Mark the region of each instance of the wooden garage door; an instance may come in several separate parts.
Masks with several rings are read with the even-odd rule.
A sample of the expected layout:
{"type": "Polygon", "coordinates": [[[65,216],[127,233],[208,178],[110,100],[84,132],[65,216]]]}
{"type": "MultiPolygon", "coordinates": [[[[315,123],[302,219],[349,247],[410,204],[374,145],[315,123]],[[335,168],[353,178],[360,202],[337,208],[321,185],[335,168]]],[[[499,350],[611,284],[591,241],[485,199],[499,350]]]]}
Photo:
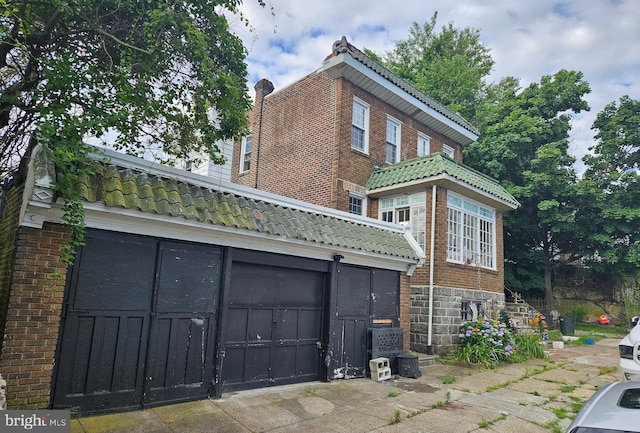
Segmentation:
{"type": "Polygon", "coordinates": [[[53,403],[54,408],[71,408],[74,412],[91,413],[122,409],[129,409],[207,397],[212,379],[215,330],[220,284],[222,254],[219,248],[161,241],[149,238],[89,230],[69,280],[63,330],[59,351],[53,403]]]}
{"type": "Polygon", "coordinates": [[[290,383],[318,380],[320,371],[320,346],[323,315],[324,273],[316,271],[234,262],[232,268],[231,285],[228,296],[228,309],[224,320],[225,334],[225,356],[222,370],[223,390],[235,390],[290,383]]]}

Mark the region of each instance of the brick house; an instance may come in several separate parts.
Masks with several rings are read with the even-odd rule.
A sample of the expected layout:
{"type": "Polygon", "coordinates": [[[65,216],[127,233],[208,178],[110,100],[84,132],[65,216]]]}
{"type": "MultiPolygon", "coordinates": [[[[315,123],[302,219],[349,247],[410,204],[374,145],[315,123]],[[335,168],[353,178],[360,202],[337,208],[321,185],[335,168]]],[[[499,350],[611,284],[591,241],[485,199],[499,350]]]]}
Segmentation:
{"type": "Polygon", "coordinates": [[[332,52],[316,71],[275,92],[273,84],[264,78],[256,84],[255,104],[249,115],[251,134],[234,146],[231,178],[233,182],[312,203],[385,221],[407,225],[426,254],[426,264],[411,276],[411,349],[419,352],[447,353],[455,347],[460,322],[482,315],[495,314],[504,306],[503,279],[503,213],[520,205],[498,182],[464,165],[462,149],[479,138],[477,130],[465,120],[392,73],[342,38],[334,43],[332,52]]]}
{"type": "Polygon", "coordinates": [[[70,232],[61,220],[62,205],[53,188],[57,170],[38,147],[18,175],[0,189],[0,324],[3,336],[0,357],[0,373],[7,382],[8,409],[66,409],[83,414],[135,409],[220,396],[222,392],[308,381],[364,376],[367,364],[368,331],[385,328],[403,331],[404,347],[409,347],[409,275],[424,261],[424,254],[405,228],[156,164],[114,152],[106,152],[108,163],[98,156],[90,174],[82,174],[76,186],[85,210],[86,235],[71,267],[60,263],[61,249],[70,232]]]}

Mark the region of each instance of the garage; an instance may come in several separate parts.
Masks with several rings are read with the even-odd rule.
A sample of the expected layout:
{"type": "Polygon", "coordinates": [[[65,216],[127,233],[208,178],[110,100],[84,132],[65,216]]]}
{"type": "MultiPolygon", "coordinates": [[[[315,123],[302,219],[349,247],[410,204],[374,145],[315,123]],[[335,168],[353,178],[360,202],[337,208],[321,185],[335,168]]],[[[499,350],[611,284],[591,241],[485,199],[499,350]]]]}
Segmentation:
{"type": "Polygon", "coordinates": [[[53,404],[57,408],[67,408],[84,413],[108,411],[114,409],[130,409],[205,398],[209,395],[213,374],[213,364],[221,274],[222,250],[214,247],[158,240],[151,238],[92,230],[87,235],[70,277],[59,354],[59,368],[56,375],[53,404]]]}
{"type": "Polygon", "coordinates": [[[231,284],[225,316],[225,355],[222,368],[223,390],[235,390],[318,380],[321,372],[321,358],[320,343],[322,339],[327,263],[309,260],[295,260],[295,268],[285,267],[285,258],[274,255],[270,256],[245,252],[244,259],[251,262],[238,261],[239,255],[235,253],[231,274],[231,284]],[[257,263],[262,258],[263,264],[257,263]]]}
{"type": "Polygon", "coordinates": [[[367,329],[378,326],[409,328],[408,310],[403,313],[401,305],[408,306],[410,273],[423,262],[422,252],[403,227],[359,217],[229,184],[107,151],[111,163],[97,161],[89,173],[83,173],[78,188],[85,214],[86,236],[71,266],[60,266],[61,249],[69,232],[62,219],[63,207],[51,184],[56,170],[40,150],[32,157],[25,184],[13,192],[5,215],[13,215],[14,254],[5,254],[5,269],[15,269],[13,277],[3,279],[7,300],[4,337],[0,359],[0,373],[8,381],[7,402],[9,409],[68,409],[78,414],[120,411],[222,396],[225,391],[365,375],[367,357],[367,329]]]}

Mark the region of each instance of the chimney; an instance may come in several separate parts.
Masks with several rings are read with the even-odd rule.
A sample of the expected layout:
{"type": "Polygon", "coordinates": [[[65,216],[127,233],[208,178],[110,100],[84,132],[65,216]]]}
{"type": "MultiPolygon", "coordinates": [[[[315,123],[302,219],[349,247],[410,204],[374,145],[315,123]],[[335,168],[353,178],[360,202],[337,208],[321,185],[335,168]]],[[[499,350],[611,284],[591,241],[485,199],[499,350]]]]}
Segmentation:
{"type": "Polygon", "coordinates": [[[263,115],[264,97],[273,92],[274,88],[273,84],[267,79],[264,78],[259,80],[254,87],[256,93],[253,113],[252,126],[253,148],[252,153],[254,155],[255,176],[254,187],[259,190],[260,149],[262,138],[262,121],[263,115]]]}

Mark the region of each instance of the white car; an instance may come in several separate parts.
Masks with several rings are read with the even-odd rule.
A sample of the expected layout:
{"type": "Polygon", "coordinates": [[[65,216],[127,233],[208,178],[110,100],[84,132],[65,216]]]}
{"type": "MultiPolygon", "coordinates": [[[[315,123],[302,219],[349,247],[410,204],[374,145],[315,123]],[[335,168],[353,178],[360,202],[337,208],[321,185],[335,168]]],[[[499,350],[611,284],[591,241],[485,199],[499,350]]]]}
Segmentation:
{"type": "Polygon", "coordinates": [[[600,388],[585,404],[573,420],[566,433],[621,433],[640,432],[640,381],[622,381],[608,384],[600,388]]]}
{"type": "Polygon", "coordinates": [[[640,322],[638,317],[634,317],[632,321],[633,326],[631,330],[619,343],[619,353],[620,355],[619,366],[625,380],[640,380],[640,322]]]}

